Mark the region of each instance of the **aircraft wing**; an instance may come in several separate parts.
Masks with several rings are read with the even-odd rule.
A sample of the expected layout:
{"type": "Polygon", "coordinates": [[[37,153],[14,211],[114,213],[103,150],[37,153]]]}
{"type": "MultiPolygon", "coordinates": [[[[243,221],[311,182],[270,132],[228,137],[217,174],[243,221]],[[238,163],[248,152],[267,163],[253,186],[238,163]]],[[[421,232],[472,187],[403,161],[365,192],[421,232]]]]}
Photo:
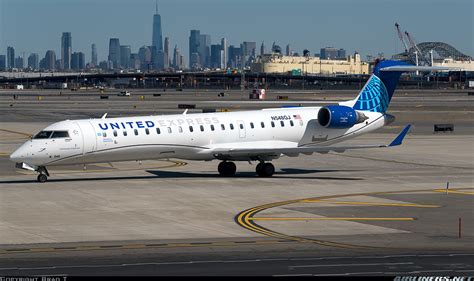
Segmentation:
{"type": "Polygon", "coordinates": [[[316,146],[294,147],[261,148],[215,148],[214,153],[215,157],[219,159],[234,159],[238,158],[240,159],[247,158],[251,159],[260,157],[271,156],[278,156],[282,154],[290,156],[295,156],[300,153],[305,153],[310,154],[315,152],[320,153],[327,153],[332,151],[337,152],[343,152],[347,150],[359,149],[391,147],[401,145],[403,140],[410,129],[411,125],[407,125],[390,144],[359,145],[345,146],[316,146]]]}

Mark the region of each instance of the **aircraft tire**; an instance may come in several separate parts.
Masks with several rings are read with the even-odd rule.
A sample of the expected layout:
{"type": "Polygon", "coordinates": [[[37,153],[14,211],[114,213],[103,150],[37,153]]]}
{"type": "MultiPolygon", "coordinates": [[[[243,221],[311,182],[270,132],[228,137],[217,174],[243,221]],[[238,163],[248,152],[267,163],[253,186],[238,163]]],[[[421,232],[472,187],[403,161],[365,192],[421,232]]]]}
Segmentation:
{"type": "Polygon", "coordinates": [[[234,176],[236,172],[236,167],[235,163],[231,162],[220,162],[218,166],[218,171],[221,176],[234,176]]]}
{"type": "Polygon", "coordinates": [[[39,174],[37,178],[37,181],[41,183],[43,183],[47,181],[47,176],[44,174],[39,174]]]}
{"type": "Polygon", "coordinates": [[[257,169],[257,174],[261,177],[271,177],[274,173],[275,172],[275,168],[273,164],[271,163],[263,163],[260,169],[257,169]]]}

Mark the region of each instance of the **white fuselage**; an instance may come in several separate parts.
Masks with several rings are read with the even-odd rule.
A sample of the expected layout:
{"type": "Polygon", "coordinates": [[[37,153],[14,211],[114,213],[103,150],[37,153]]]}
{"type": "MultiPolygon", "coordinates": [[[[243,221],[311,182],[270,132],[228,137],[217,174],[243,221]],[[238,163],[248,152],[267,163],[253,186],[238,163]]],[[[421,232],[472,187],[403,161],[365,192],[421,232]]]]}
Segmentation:
{"type": "MultiPolygon", "coordinates": [[[[110,162],[170,158],[194,160],[209,160],[218,159],[213,151],[220,148],[265,148],[298,147],[316,145],[329,145],[378,129],[384,125],[384,115],[376,112],[364,112],[369,119],[348,129],[333,129],[320,126],[317,121],[319,107],[297,107],[235,112],[191,114],[131,117],[75,120],[60,121],[47,127],[42,131],[68,131],[68,137],[33,139],[26,142],[11,155],[12,161],[27,163],[32,166],[45,166],[110,162]]],[[[241,158],[228,160],[252,160],[241,158]]]]}

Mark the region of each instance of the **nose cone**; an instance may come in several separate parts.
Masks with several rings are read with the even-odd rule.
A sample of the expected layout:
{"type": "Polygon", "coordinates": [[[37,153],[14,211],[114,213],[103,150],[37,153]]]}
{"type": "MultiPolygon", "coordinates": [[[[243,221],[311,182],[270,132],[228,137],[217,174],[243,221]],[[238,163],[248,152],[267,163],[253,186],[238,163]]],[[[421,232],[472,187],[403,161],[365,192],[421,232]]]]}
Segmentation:
{"type": "Polygon", "coordinates": [[[19,149],[15,150],[10,156],[9,155],[10,161],[15,162],[21,162],[21,152],[20,154],[19,149]]]}
{"type": "Polygon", "coordinates": [[[10,161],[15,162],[23,162],[25,159],[27,155],[25,145],[22,145],[22,146],[15,150],[10,156],[10,161]]]}

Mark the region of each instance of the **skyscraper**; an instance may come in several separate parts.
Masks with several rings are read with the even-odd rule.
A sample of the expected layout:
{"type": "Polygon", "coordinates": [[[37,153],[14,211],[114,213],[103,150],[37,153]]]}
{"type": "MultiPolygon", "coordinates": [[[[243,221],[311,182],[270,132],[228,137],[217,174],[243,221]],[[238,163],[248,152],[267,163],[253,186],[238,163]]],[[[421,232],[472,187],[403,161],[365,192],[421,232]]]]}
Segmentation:
{"type": "Polygon", "coordinates": [[[222,64],[221,68],[225,68],[227,67],[228,55],[228,49],[227,42],[226,38],[222,38],[221,41],[221,46],[223,53],[222,64]]]}
{"type": "Polygon", "coordinates": [[[164,50],[163,49],[162,30],[161,21],[161,17],[158,13],[158,7],[156,3],[156,12],[154,16],[153,17],[153,27],[152,42],[152,46],[156,47],[156,51],[164,50]]]}
{"type": "Polygon", "coordinates": [[[57,68],[55,67],[56,61],[56,55],[54,50],[48,50],[45,55],[45,59],[44,57],[45,63],[44,68],[48,70],[54,70],[57,68]]]}
{"type": "Polygon", "coordinates": [[[71,57],[71,69],[76,70],[81,70],[85,68],[85,54],[81,52],[74,52],[71,57]]]}
{"type": "Polygon", "coordinates": [[[221,50],[221,45],[217,44],[212,44],[210,50],[211,48],[211,54],[210,67],[215,68],[220,68],[221,66],[221,61],[222,59],[221,54],[222,48],[221,50]]]}
{"type": "Polygon", "coordinates": [[[97,66],[98,61],[96,45],[94,44],[92,44],[91,47],[91,66],[93,67],[97,66]]]}
{"type": "Polygon", "coordinates": [[[65,70],[69,70],[71,67],[72,46],[72,40],[71,33],[69,32],[64,32],[62,33],[61,44],[61,69],[65,70]]]}
{"type": "Polygon", "coordinates": [[[164,62],[163,66],[165,69],[169,67],[170,65],[170,45],[169,38],[167,37],[165,37],[164,42],[164,58],[163,62],[164,62]]]}
{"type": "Polygon", "coordinates": [[[39,69],[39,55],[36,53],[32,53],[28,58],[28,66],[29,68],[34,70],[39,69]]]}
{"type": "Polygon", "coordinates": [[[200,35],[200,31],[198,30],[192,30],[190,31],[189,44],[189,67],[192,69],[199,68],[201,65],[199,55],[199,51],[200,35]]]}
{"type": "Polygon", "coordinates": [[[177,45],[175,45],[173,53],[173,58],[172,67],[176,69],[179,69],[179,59],[180,53],[178,47],[177,49],[177,45]]]}
{"type": "Polygon", "coordinates": [[[152,44],[151,48],[152,54],[152,61],[155,69],[162,69],[164,66],[164,58],[163,45],[162,34],[161,17],[158,13],[158,6],[156,3],[156,12],[154,16],[153,17],[153,25],[152,44]]]}
{"type": "Polygon", "coordinates": [[[120,63],[121,67],[126,69],[130,67],[130,60],[131,50],[131,46],[127,45],[121,45],[120,48],[120,63]]]}
{"type": "Polygon", "coordinates": [[[265,53],[265,47],[264,42],[263,40],[260,48],[260,56],[263,56],[265,53]]]}
{"type": "Polygon", "coordinates": [[[290,44],[287,44],[286,49],[286,56],[291,56],[291,49],[290,44]]]}
{"type": "Polygon", "coordinates": [[[139,67],[144,70],[148,70],[152,62],[151,58],[152,60],[151,48],[147,46],[142,46],[139,50],[138,56],[140,61],[141,66],[139,67]]]}
{"type": "Polygon", "coordinates": [[[15,52],[14,48],[9,46],[8,48],[7,46],[7,68],[10,69],[15,67],[15,52]]]}
{"type": "Polygon", "coordinates": [[[20,56],[18,56],[15,60],[15,68],[22,69],[24,68],[24,58],[20,56]]]}
{"type": "Polygon", "coordinates": [[[340,59],[346,58],[346,53],[345,49],[342,48],[338,50],[337,53],[337,57],[340,59]]]}
{"type": "Polygon", "coordinates": [[[250,62],[252,60],[255,58],[256,50],[256,42],[252,42],[244,41],[241,45],[242,58],[241,59],[243,60],[242,63],[243,66],[247,66],[250,62]]]}
{"type": "Polygon", "coordinates": [[[325,47],[320,49],[320,55],[321,59],[335,59],[338,57],[338,53],[337,49],[336,49],[332,47],[325,47]]]}
{"type": "Polygon", "coordinates": [[[6,70],[6,56],[4,55],[0,55],[0,71],[2,71],[6,70]]]}
{"type": "Polygon", "coordinates": [[[199,38],[199,46],[198,50],[200,59],[201,66],[204,67],[210,67],[210,54],[211,36],[206,34],[201,34],[199,38]]]}
{"type": "Polygon", "coordinates": [[[109,52],[108,59],[112,64],[112,68],[116,69],[120,67],[120,43],[118,38],[111,38],[109,42],[109,52]]]}

